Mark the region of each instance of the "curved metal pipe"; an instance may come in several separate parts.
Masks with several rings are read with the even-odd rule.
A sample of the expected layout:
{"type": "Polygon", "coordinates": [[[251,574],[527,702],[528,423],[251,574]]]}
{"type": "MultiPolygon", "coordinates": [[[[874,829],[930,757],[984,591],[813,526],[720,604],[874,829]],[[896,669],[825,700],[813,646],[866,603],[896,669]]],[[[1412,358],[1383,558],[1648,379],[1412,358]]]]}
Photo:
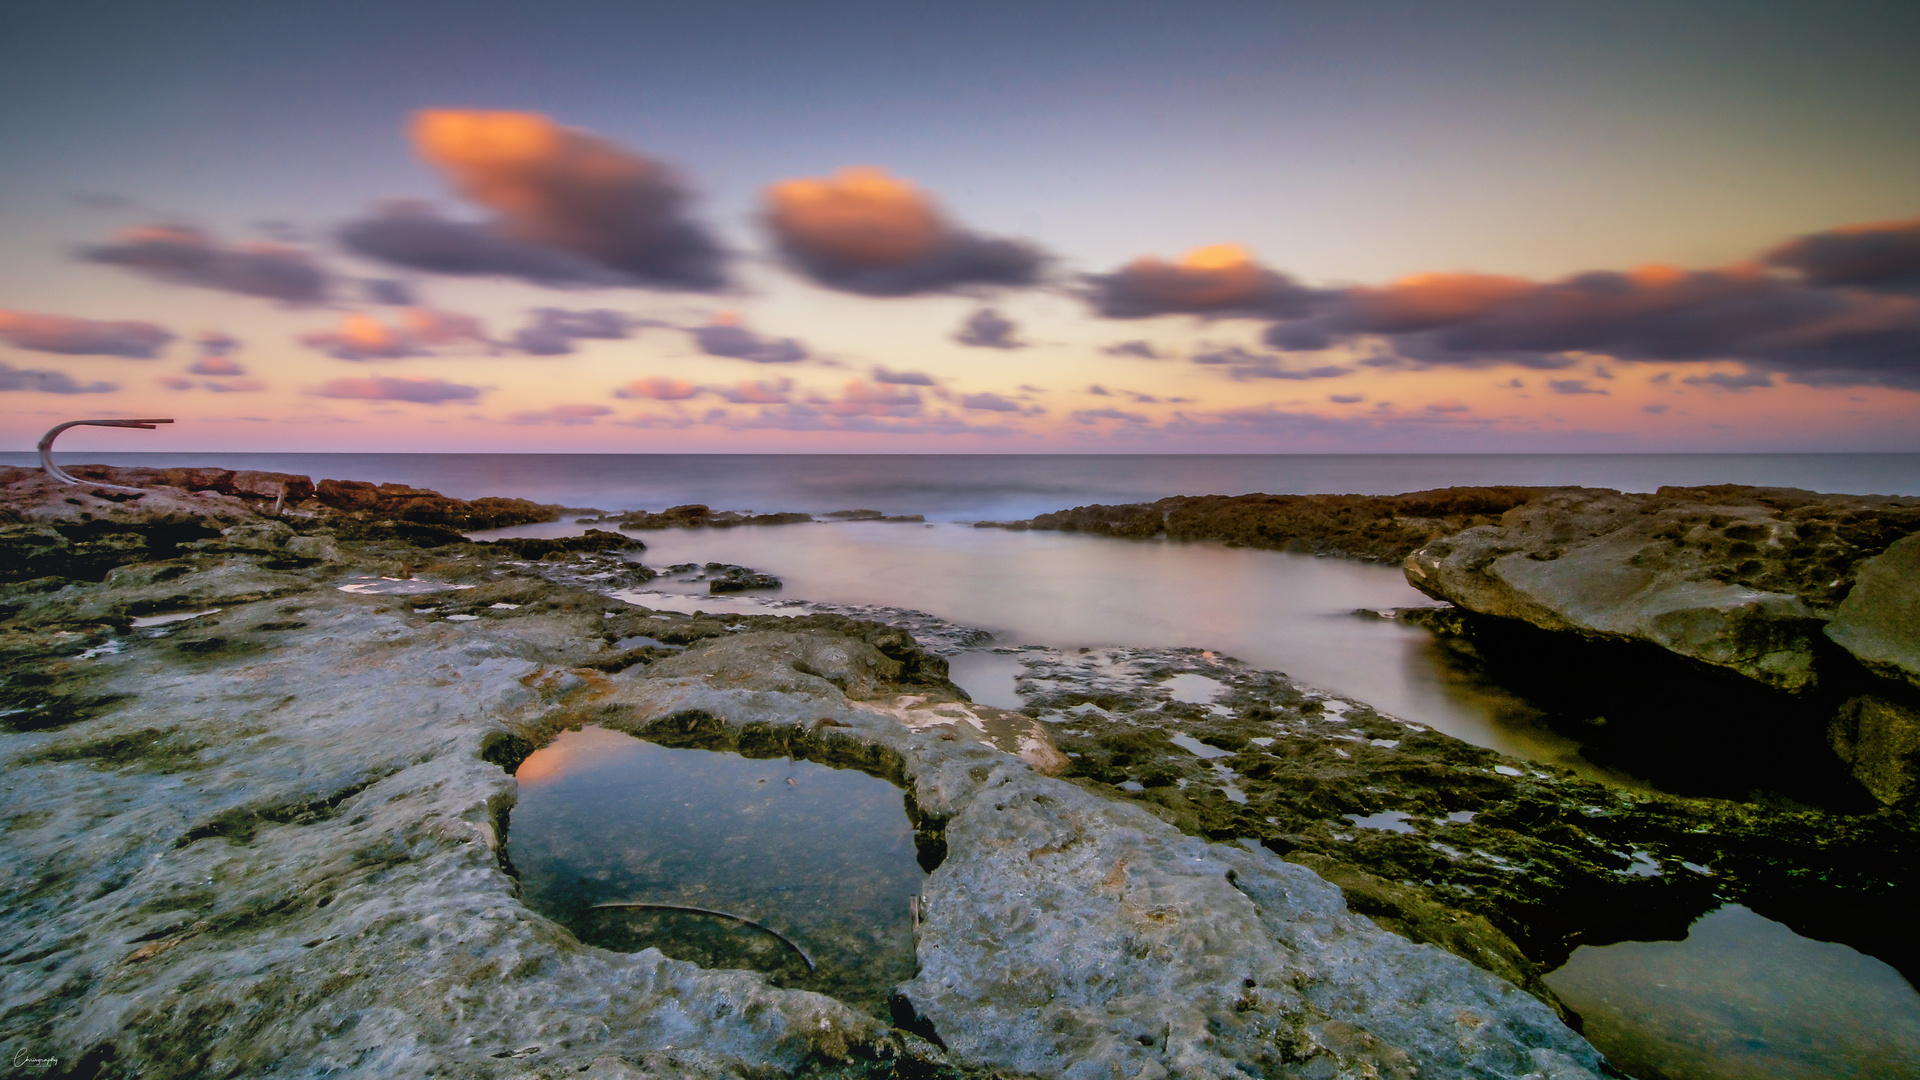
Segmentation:
{"type": "Polygon", "coordinates": [[[816,971],[817,967],[808,954],[796,943],[781,933],[754,920],[722,911],[684,905],[630,901],[614,901],[592,905],[594,909],[607,908],[644,909],[686,912],[732,920],[762,931],[774,937],[787,946],[805,962],[809,973],[816,971]]]}
{"type": "MultiPolygon", "coordinates": [[[[173,419],[87,419],[62,423],[48,430],[39,442],[37,448],[42,468],[47,475],[65,484],[78,485],[91,483],[71,476],[58,467],[52,459],[51,448],[56,437],[69,428],[77,426],[91,426],[133,428],[153,430],[156,425],[173,423],[173,419]]],[[[92,483],[91,486],[123,491],[139,491],[144,489],[104,483],[92,483]]]]}

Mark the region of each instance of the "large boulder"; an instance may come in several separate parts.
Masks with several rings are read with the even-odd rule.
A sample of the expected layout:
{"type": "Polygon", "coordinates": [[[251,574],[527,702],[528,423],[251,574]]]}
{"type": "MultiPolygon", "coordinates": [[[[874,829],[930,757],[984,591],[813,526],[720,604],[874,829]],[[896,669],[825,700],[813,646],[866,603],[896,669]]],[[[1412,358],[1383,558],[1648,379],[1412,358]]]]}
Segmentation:
{"type": "Polygon", "coordinates": [[[1825,633],[1876,673],[1920,685],[1920,533],[1891,544],[1886,551],[1862,564],[1853,589],[1842,602],[1825,633]]]}
{"type": "Polygon", "coordinates": [[[1819,632],[1853,590],[1857,573],[1873,599],[1854,602],[1853,641],[1872,640],[1882,656],[1920,656],[1912,635],[1914,603],[1896,565],[1874,572],[1867,564],[1903,537],[1920,531],[1920,499],[1816,494],[1802,490],[1725,486],[1663,489],[1650,495],[1589,488],[1549,493],[1505,513],[1499,522],[1448,536],[1411,554],[1403,564],[1410,583],[1427,594],[1478,613],[1518,619],[1549,630],[1647,642],[1693,660],[1735,671],[1779,690],[1802,691],[1815,686],[1819,632]]]}

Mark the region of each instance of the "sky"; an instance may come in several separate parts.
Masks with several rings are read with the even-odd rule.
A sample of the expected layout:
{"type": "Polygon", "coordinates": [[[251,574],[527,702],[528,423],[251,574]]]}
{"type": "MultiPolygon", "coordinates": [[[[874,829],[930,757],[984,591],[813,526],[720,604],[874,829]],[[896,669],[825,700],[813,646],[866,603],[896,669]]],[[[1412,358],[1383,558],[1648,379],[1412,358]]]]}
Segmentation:
{"type": "Polygon", "coordinates": [[[0,446],[24,451],[53,423],[84,417],[173,417],[160,432],[78,429],[60,443],[79,450],[1014,453],[1920,451],[1920,5],[1908,3],[1415,3],[1368,0],[918,4],[347,2],[319,5],[72,1],[0,7],[0,446]]]}

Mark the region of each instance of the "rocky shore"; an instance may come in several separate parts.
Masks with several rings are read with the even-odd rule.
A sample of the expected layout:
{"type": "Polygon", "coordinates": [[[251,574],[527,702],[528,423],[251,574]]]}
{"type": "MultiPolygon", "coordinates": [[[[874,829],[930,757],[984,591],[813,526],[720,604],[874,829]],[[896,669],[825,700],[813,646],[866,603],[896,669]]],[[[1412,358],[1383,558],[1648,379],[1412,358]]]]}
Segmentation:
{"type": "MultiPolygon", "coordinates": [[[[1505,757],[1201,650],[1022,651],[1021,711],[974,704],[948,680],[943,654],[980,644],[980,633],[890,608],[716,617],[648,610],[603,595],[651,578],[635,538],[601,530],[565,540],[468,542],[458,529],[555,518],[561,508],[249,473],[71,469],[90,480],[144,486],[144,495],[50,484],[34,470],[0,473],[0,543],[11,554],[0,590],[0,747],[10,810],[0,841],[0,894],[10,932],[0,947],[0,1052],[56,1060],[69,1076],[1046,1076],[1591,1077],[1605,1066],[1540,977],[1578,944],[1670,934],[1723,899],[1883,956],[1913,975],[1910,800],[1859,813],[1629,793],[1505,757]],[[589,723],[671,745],[797,756],[871,773],[903,787],[927,878],[916,947],[921,968],[878,1017],[750,973],[592,948],[522,905],[506,849],[520,761],[560,731],[589,723]]],[[[1908,577],[1871,562],[1900,545],[1852,542],[1855,585],[1822,610],[1840,612],[1860,587],[1901,598],[1908,577]]],[[[1482,531],[1506,528],[1527,505],[1475,494],[1450,505],[1482,531]]],[[[753,571],[714,564],[715,584],[753,571]]]]}
{"type": "Polygon", "coordinates": [[[1173,496],[1150,504],[1086,505],[1014,522],[977,522],[975,527],[1080,532],[1129,539],[1167,538],[1184,541],[1217,541],[1232,545],[1396,563],[1427,543],[1471,527],[1491,524],[1506,512],[1554,489],[1526,487],[1472,487],[1439,489],[1390,496],[1308,495],[1173,496]]]}
{"type": "Polygon", "coordinates": [[[1846,769],[1854,789],[1882,805],[1911,807],[1920,796],[1920,498],[1821,494],[1802,490],[1719,485],[1636,494],[1589,488],[1453,488],[1391,496],[1181,496],[1144,504],[1082,506],[1012,523],[982,522],[980,526],[1084,532],[1133,539],[1209,540],[1255,547],[1402,563],[1410,584],[1456,610],[1414,615],[1478,664],[1554,698],[1577,684],[1581,697],[1609,699],[1623,734],[1677,726],[1713,736],[1754,724],[1725,724],[1709,709],[1682,717],[1659,701],[1718,701],[1764,719],[1763,730],[1846,769]],[[1630,706],[1611,671],[1637,670],[1647,684],[1630,706]],[[1650,711],[1661,721],[1635,724],[1630,714],[1650,711]],[[1539,674],[1558,672],[1559,691],[1539,674]]]}

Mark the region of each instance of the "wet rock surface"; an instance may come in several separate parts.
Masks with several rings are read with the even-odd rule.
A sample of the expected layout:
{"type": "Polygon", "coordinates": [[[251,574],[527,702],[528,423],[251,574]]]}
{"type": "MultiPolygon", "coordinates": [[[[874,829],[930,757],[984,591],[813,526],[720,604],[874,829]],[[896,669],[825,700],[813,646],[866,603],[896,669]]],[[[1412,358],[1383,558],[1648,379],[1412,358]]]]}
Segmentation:
{"type": "Polygon", "coordinates": [[[1251,547],[1396,562],[1431,541],[1466,528],[1491,523],[1507,511],[1553,489],[1524,487],[1461,487],[1385,496],[1305,495],[1174,496],[1148,504],[1088,505],[1046,514],[1021,522],[976,522],[976,527],[1082,532],[1128,539],[1210,540],[1251,547]]]}
{"type": "Polygon", "coordinates": [[[1201,650],[1100,649],[1073,656],[1029,648],[1016,686],[1072,763],[1064,775],[1103,793],[1129,799],[1193,836],[1250,839],[1338,885],[1351,908],[1408,937],[1446,949],[1559,1006],[1538,978],[1583,944],[1682,936],[1692,919],[1723,902],[1738,902],[1820,939],[1846,942],[1913,975],[1920,970],[1920,941],[1899,913],[1917,900],[1911,867],[1920,850],[1912,814],[1890,811],[1844,814],[1799,807],[1653,795],[1604,786],[1560,769],[1511,759],[1201,650]]]}
{"type": "Polygon", "coordinates": [[[1071,767],[1049,725],[1031,715],[969,703],[906,629],[840,615],[693,617],[631,606],[547,576],[608,574],[619,553],[587,551],[536,563],[493,545],[332,536],[333,561],[288,558],[279,530],[209,515],[216,544],[120,567],[109,580],[6,585],[6,694],[36,701],[0,740],[9,815],[0,843],[0,896],[9,932],[0,948],[0,1053],[56,1058],[71,1074],[162,1077],[261,1075],[494,1076],[1043,1075],[1166,1074],[1594,1076],[1599,1057],[1541,1002],[1439,948],[1412,943],[1349,911],[1337,888],[1271,852],[1211,841],[1111,792],[1051,775],[1071,767]],[[928,881],[919,938],[921,969],[884,1020],[755,974],[588,947],[523,905],[500,850],[516,792],[511,769],[559,730],[590,723],[660,742],[799,756],[884,777],[906,788],[928,881]]]}

